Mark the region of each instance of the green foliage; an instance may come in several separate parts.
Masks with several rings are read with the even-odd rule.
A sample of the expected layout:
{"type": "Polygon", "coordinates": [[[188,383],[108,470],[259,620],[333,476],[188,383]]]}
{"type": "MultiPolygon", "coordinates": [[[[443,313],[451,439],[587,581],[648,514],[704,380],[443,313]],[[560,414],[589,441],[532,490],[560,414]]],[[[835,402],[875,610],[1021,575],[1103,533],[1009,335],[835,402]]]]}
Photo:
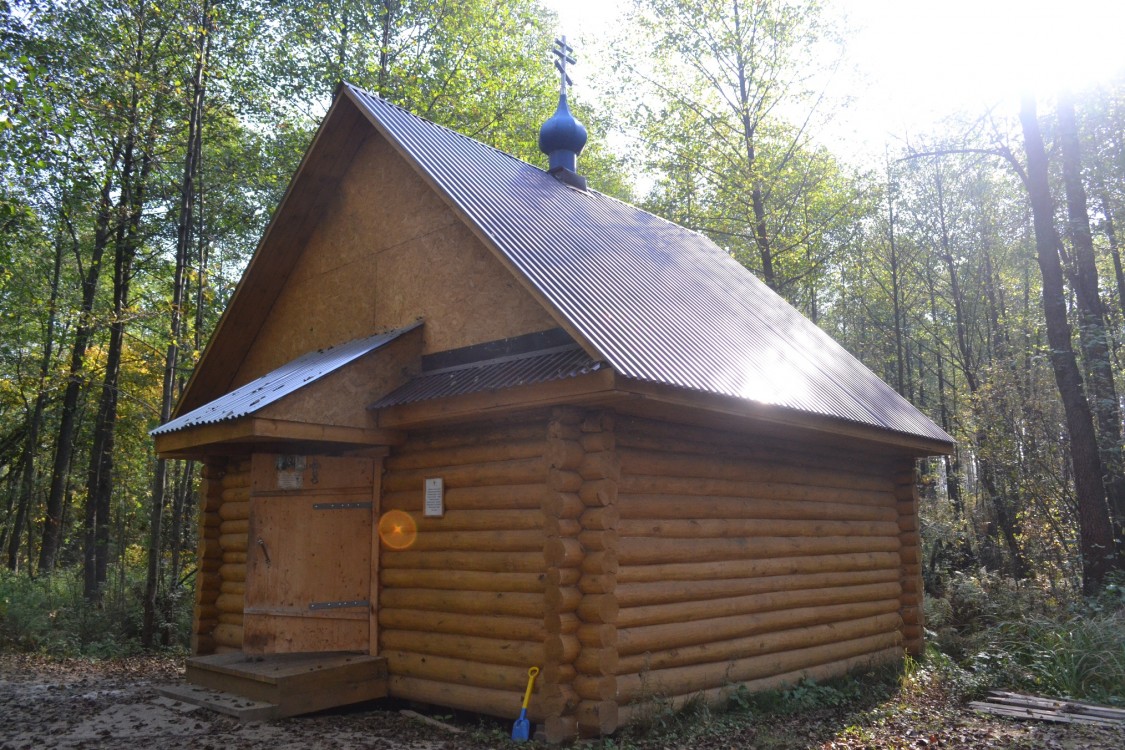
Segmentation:
{"type": "MultiPolygon", "coordinates": [[[[34,578],[0,569],[0,650],[35,652],[57,657],[83,657],[106,658],[130,655],[140,652],[141,599],[144,583],[143,566],[126,571],[123,582],[111,589],[99,604],[83,598],[81,569],[59,570],[55,575],[34,578]]],[[[190,597],[184,597],[175,608],[174,630],[185,639],[191,615],[190,597]]],[[[186,649],[185,640],[173,645],[177,649],[186,649]]]]}

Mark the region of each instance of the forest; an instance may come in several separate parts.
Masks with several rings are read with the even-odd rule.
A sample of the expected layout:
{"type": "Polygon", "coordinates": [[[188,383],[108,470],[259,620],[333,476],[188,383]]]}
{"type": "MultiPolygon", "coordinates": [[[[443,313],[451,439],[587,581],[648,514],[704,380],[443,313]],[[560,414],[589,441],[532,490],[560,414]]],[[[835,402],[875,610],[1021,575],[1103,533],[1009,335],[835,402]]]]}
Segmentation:
{"type": "MultiPolygon", "coordinates": [[[[1122,417],[1125,275],[1121,247],[1125,209],[1125,70],[1101,87],[1024,96],[1017,107],[951,113],[939,129],[890,142],[882,157],[861,165],[824,145],[833,121],[824,47],[847,43],[815,0],[637,0],[620,37],[578,53],[583,77],[570,102],[592,137],[579,165],[592,187],[708,235],[957,439],[955,454],[921,463],[924,569],[931,643],[972,674],[1048,684],[1029,645],[1061,633],[1085,633],[1085,651],[1101,655],[1077,694],[1125,703],[1125,464],[1122,417]]],[[[340,81],[347,80],[419,115],[539,165],[535,135],[556,104],[558,81],[549,59],[556,17],[535,0],[9,0],[0,4],[0,554],[0,649],[108,656],[128,649],[185,648],[194,572],[198,465],[156,458],[148,432],[169,416],[340,81]]]]}

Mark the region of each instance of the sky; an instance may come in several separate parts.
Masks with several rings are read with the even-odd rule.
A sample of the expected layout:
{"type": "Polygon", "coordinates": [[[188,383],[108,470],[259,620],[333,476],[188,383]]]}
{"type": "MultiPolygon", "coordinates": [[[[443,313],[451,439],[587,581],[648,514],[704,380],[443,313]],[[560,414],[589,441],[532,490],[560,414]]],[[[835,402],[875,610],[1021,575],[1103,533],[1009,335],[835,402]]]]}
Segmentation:
{"type": "MultiPolygon", "coordinates": [[[[960,111],[973,116],[995,106],[1000,113],[1015,112],[1021,91],[1030,90],[1047,98],[1064,86],[1081,89],[1125,68],[1125,0],[824,0],[827,13],[850,27],[845,64],[830,84],[830,96],[851,101],[846,110],[834,119],[824,141],[832,148],[875,154],[929,130],[944,117],[960,111]]],[[[560,16],[560,31],[572,39],[605,35],[617,27],[616,18],[631,0],[543,0],[560,16]]],[[[596,65],[598,61],[580,57],[580,66],[596,65]]]]}

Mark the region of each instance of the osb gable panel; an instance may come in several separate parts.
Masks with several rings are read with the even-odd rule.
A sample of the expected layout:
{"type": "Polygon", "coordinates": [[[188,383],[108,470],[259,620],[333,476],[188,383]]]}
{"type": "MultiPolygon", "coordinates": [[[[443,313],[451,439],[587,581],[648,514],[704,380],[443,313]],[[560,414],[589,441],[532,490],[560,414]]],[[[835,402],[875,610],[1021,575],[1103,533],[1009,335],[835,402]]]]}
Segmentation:
{"type": "Polygon", "coordinates": [[[555,321],[392,148],[380,137],[371,137],[359,152],[272,308],[268,318],[239,369],[234,385],[242,384],[310,350],[351,340],[382,329],[403,326],[421,317],[426,319],[424,352],[438,351],[556,327],[555,321]]]}
{"type": "Polygon", "coordinates": [[[271,404],[258,412],[258,417],[343,427],[376,428],[374,417],[365,407],[402,385],[420,369],[422,337],[420,329],[415,329],[375,352],[365,356],[271,404]]]}

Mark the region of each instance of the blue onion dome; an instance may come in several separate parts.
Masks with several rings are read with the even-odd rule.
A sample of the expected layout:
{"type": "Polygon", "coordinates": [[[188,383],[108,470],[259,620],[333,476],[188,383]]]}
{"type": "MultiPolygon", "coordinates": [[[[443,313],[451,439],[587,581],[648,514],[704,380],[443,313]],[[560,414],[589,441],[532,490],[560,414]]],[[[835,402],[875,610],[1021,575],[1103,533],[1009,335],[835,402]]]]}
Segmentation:
{"type": "Polygon", "coordinates": [[[576,172],[576,159],[587,142],[587,130],[569,111],[565,92],[560,97],[558,106],[553,116],[544,123],[540,129],[538,142],[540,150],[549,156],[550,171],[562,167],[576,172]]]}

